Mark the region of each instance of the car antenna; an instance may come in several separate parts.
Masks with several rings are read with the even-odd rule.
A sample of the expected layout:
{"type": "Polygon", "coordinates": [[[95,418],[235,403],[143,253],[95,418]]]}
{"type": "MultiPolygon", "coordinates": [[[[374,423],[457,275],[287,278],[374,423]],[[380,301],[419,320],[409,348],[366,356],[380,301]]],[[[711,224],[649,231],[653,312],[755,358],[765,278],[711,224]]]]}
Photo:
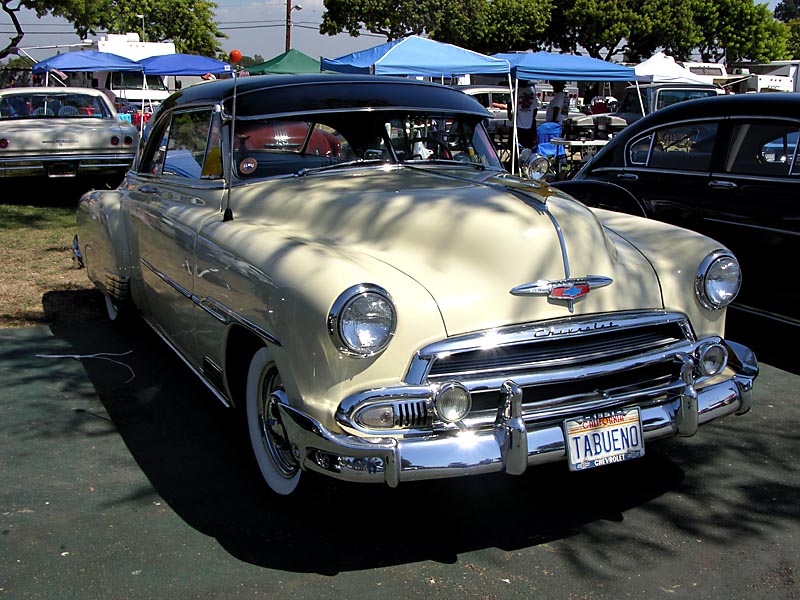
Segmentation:
{"type": "MultiPolygon", "coordinates": [[[[232,67],[233,86],[232,105],[232,114],[230,132],[230,153],[232,159],[234,155],[235,141],[235,127],[236,117],[238,77],[235,69],[232,67]]],[[[230,196],[232,184],[233,159],[228,168],[226,187],[226,196],[225,207],[223,215],[223,222],[228,222],[233,220],[233,213],[230,204],[230,196]]],[[[230,53],[230,59],[232,63],[238,63],[242,56],[239,50],[233,49],[230,53]]]]}

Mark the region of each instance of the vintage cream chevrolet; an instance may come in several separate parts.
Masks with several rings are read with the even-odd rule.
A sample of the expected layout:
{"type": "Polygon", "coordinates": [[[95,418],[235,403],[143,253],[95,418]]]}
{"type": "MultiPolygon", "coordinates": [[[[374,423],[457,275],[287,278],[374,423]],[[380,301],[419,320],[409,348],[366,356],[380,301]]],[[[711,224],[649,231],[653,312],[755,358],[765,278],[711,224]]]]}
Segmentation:
{"type": "Polygon", "coordinates": [[[712,239],[658,222],[590,208],[546,185],[517,179],[503,170],[482,124],[488,114],[474,99],[448,87],[410,80],[364,76],[313,75],[253,77],[200,84],[176,93],[158,110],[136,163],[117,190],[89,192],[78,209],[78,237],[90,277],[105,295],[110,318],[135,308],[224,404],[244,411],[256,462],[269,487],[280,495],[292,493],[306,470],[347,480],[386,483],[497,472],[522,475],[529,466],[556,460],[577,471],[641,457],[650,441],[667,436],[690,436],[711,419],[748,412],[758,365],[752,351],[724,338],[725,309],[739,290],[741,275],[735,256],[712,239]]]}

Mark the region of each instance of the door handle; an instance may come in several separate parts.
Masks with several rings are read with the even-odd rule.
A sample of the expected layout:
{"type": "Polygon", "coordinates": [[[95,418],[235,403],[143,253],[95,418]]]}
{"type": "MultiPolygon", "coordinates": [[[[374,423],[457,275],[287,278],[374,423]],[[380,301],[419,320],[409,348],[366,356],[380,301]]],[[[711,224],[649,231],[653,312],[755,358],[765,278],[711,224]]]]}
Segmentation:
{"type": "Polygon", "coordinates": [[[147,185],[143,185],[139,187],[138,186],[138,191],[142,193],[149,194],[157,194],[158,192],[158,188],[154,186],[147,185]]]}
{"type": "Polygon", "coordinates": [[[708,185],[710,187],[713,189],[735,189],[738,187],[736,183],[728,181],[716,180],[711,180],[708,185]]]}
{"type": "Polygon", "coordinates": [[[638,175],[629,173],[622,173],[617,175],[617,179],[623,181],[638,181],[638,175]]]}

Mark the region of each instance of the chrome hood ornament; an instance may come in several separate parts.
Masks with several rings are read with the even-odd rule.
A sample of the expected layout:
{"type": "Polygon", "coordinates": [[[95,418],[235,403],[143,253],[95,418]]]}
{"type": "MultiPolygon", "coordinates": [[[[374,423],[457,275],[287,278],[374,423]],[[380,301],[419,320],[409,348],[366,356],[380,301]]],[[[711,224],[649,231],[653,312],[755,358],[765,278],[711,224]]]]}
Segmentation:
{"type": "Polygon", "coordinates": [[[557,300],[565,300],[569,302],[569,311],[573,312],[573,301],[589,294],[590,290],[610,285],[614,280],[606,276],[589,275],[583,277],[569,278],[558,280],[540,280],[516,286],[510,290],[511,295],[522,296],[532,295],[543,296],[557,300]]]}

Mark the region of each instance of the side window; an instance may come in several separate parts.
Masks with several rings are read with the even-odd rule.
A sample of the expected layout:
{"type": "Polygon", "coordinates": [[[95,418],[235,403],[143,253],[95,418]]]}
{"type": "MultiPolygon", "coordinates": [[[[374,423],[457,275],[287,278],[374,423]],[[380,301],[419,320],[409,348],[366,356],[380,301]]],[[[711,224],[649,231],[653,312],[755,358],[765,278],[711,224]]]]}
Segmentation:
{"type": "Polygon", "coordinates": [[[718,123],[693,123],[664,128],[655,132],[648,164],[651,168],[701,172],[710,170],[712,152],[718,129],[718,123]]]}
{"type": "Polygon", "coordinates": [[[648,135],[632,142],[629,147],[628,152],[628,158],[630,163],[634,165],[646,165],[651,146],[653,135],[648,135]]]}
{"type": "Polygon", "coordinates": [[[202,164],[201,177],[205,179],[219,179],[223,177],[222,146],[222,127],[219,115],[212,115],[211,126],[209,130],[208,141],[204,159],[202,164]]]}
{"type": "Polygon", "coordinates": [[[735,126],[731,138],[731,143],[725,165],[725,171],[734,174],[770,176],[776,177],[800,174],[800,169],[797,162],[797,148],[800,129],[796,123],[771,123],[757,121],[752,123],[743,123],[735,126]]]}
{"type": "Polygon", "coordinates": [[[170,133],[166,147],[166,154],[162,173],[195,179],[201,178],[211,123],[211,110],[202,110],[174,114],[170,128],[170,133]]]}
{"type": "Polygon", "coordinates": [[[147,144],[144,150],[138,171],[145,174],[160,175],[162,172],[169,134],[170,118],[165,118],[159,120],[147,133],[147,144]]]}

